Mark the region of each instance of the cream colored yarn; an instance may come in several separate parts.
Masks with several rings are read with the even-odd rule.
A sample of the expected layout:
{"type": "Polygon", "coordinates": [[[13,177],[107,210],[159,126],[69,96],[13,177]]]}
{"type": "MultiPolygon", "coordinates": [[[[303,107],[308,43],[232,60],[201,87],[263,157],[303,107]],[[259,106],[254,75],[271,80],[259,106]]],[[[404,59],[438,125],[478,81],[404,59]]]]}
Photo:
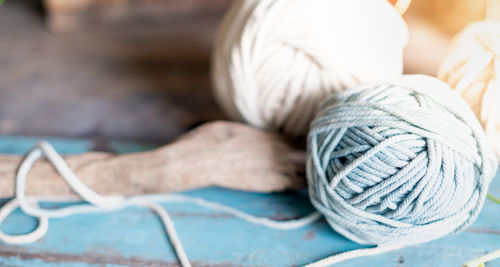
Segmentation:
{"type": "Polygon", "coordinates": [[[455,37],[452,43],[451,51],[448,57],[442,65],[438,74],[438,77],[446,82],[462,96],[469,104],[480,121],[491,143],[495,148],[497,156],[500,161],[500,83],[498,80],[500,77],[500,22],[484,21],[471,24],[455,37]]]}
{"type": "Polygon", "coordinates": [[[305,134],[320,102],[332,92],[337,92],[371,80],[385,79],[402,74],[402,51],[408,40],[408,30],[406,24],[392,5],[386,0],[235,0],[220,26],[213,55],[212,77],[215,96],[220,106],[234,119],[247,122],[259,128],[282,131],[290,135],[301,135],[305,134]]]}

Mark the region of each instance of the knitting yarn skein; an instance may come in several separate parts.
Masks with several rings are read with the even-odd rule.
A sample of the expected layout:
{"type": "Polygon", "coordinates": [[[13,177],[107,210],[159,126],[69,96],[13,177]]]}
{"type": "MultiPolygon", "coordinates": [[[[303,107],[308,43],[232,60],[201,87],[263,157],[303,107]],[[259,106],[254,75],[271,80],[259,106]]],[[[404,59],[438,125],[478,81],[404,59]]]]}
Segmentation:
{"type": "Polygon", "coordinates": [[[495,146],[497,156],[500,161],[500,59],[500,22],[486,21],[471,24],[456,36],[453,41],[450,53],[443,63],[437,76],[446,82],[464,98],[470,106],[480,121],[492,145],[495,146]]]}
{"type": "Polygon", "coordinates": [[[408,40],[408,28],[396,9],[386,0],[235,0],[219,28],[212,60],[212,78],[215,97],[219,105],[233,119],[244,121],[259,128],[282,131],[290,135],[306,135],[309,125],[322,100],[332,92],[338,92],[368,81],[398,76],[402,73],[402,51],[408,40]]]}
{"type": "Polygon", "coordinates": [[[382,245],[393,244],[410,245],[429,241],[463,229],[473,222],[479,213],[497,166],[495,156],[479,123],[466,103],[443,82],[432,77],[421,75],[408,75],[394,80],[366,85],[334,95],[326,101],[312,123],[308,139],[307,177],[311,202],[324,216],[333,229],[357,243],[382,245]]]}

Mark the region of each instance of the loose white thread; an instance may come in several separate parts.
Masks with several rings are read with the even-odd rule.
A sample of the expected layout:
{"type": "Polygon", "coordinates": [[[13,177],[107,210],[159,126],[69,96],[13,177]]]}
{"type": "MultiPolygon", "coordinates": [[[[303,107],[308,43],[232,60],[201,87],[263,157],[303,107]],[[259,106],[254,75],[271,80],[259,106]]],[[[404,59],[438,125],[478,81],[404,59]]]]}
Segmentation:
{"type": "MultiPolygon", "coordinates": [[[[248,214],[231,207],[199,198],[176,194],[160,195],[143,195],[126,198],[122,196],[101,196],[82,183],[52,146],[46,142],[39,142],[27,155],[21,164],[16,175],[15,197],[3,206],[0,210],[0,224],[18,207],[27,214],[38,218],[39,222],[37,228],[30,233],[18,235],[8,235],[0,231],[0,240],[8,244],[23,244],[35,242],[47,234],[49,223],[49,218],[60,218],[82,213],[100,213],[116,211],[131,206],[142,206],[150,208],[159,216],[181,266],[187,267],[191,265],[175,229],[174,224],[167,211],[158,202],[179,202],[190,203],[214,210],[227,213],[248,222],[274,229],[283,230],[296,229],[311,224],[320,218],[320,213],[314,212],[300,219],[284,221],[277,221],[264,217],[260,217],[248,214]],[[46,157],[72,189],[80,196],[48,196],[26,197],[25,190],[27,174],[37,160],[43,156],[46,157]],[[66,202],[77,201],[83,199],[88,203],[55,209],[48,209],[40,208],[38,203],[43,201],[54,202],[66,202]]],[[[392,244],[355,250],[342,253],[311,263],[307,267],[327,266],[355,258],[383,253],[401,248],[403,244],[392,244]]]]}
{"type": "Polygon", "coordinates": [[[9,244],[23,244],[35,242],[44,236],[48,232],[49,218],[61,218],[77,214],[111,212],[131,206],[144,206],[152,209],[160,218],[165,228],[166,233],[173,247],[181,266],[187,267],[191,265],[175,230],[174,224],[168,213],[158,202],[189,202],[210,209],[228,213],[251,223],[275,229],[286,230],[299,228],[310,224],[320,218],[320,214],[316,212],[296,220],[277,221],[248,214],[231,207],[197,198],[175,194],[163,195],[143,195],[126,198],[121,196],[101,196],[83,184],[49,143],[40,141],[27,155],[21,164],[16,175],[15,197],[0,209],[0,226],[5,218],[18,207],[27,214],[38,218],[39,223],[36,229],[29,233],[18,235],[8,235],[0,231],[0,240],[9,244]],[[57,209],[41,209],[37,203],[41,201],[59,202],[78,201],[77,197],[65,197],[49,196],[29,197],[25,196],[26,176],[33,165],[41,156],[45,156],[67,183],[88,204],[79,204],[57,209]]]}

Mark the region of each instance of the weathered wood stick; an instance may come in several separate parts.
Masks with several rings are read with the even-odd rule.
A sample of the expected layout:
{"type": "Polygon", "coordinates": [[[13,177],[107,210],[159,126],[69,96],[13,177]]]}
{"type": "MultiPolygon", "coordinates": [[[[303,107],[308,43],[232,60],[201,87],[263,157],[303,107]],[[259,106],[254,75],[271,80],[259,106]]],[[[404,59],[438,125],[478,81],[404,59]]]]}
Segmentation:
{"type": "MultiPolygon", "coordinates": [[[[303,188],[306,184],[303,177],[305,157],[304,151],[292,147],[277,135],[265,132],[242,124],[230,122],[213,122],[205,124],[182,136],[174,142],[161,148],[148,152],[119,155],[108,153],[91,152],[80,155],[66,157],[69,166],[84,183],[92,189],[103,195],[132,195],[173,192],[208,186],[220,186],[240,190],[266,192],[303,188]]],[[[72,195],[73,193],[51,165],[46,160],[39,160],[28,175],[27,188],[27,195],[72,195]]],[[[0,197],[12,197],[14,190],[14,175],[22,157],[2,155],[0,159],[0,197]]]]}

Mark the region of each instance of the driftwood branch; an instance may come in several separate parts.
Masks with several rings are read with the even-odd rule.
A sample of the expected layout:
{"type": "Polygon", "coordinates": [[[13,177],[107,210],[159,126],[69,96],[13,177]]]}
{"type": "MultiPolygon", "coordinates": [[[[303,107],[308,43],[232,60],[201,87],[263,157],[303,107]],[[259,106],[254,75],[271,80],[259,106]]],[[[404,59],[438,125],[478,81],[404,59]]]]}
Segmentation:
{"type": "MultiPolygon", "coordinates": [[[[258,130],[242,124],[227,122],[212,122],[201,126],[182,136],[175,142],[153,151],[120,155],[108,153],[91,152],[80,155],[64,157],[79,178],[92,189],[103,195],[131,195],[173,192],[208,186],[219,186],[241,190],[267,192],[301,188],[305,186],[303,175],[305,154],[302,150],[293,148],[277,135],[258,130]]],[[[49,163],[44,160],[39,160],[28,175],[27,195],[69,195],[74,194],[49,163]]],[[[14,189],[14,174],[22,158],[21,156],[0,156],[0,197],[12,197],[14,189]]]]}

